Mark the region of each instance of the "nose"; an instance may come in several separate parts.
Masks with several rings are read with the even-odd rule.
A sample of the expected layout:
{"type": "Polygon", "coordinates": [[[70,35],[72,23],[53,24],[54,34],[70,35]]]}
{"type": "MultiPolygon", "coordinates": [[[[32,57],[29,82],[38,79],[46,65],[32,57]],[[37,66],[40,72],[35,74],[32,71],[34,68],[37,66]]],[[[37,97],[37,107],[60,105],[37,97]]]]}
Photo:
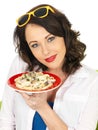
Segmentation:
{"type": "Polygon", "coordinates": [[[50,51],[49,52],[49,47],[48,46],[44,44],[43,46],[42,44],[42,52],[44,55],[48,55],[50,51]]]}

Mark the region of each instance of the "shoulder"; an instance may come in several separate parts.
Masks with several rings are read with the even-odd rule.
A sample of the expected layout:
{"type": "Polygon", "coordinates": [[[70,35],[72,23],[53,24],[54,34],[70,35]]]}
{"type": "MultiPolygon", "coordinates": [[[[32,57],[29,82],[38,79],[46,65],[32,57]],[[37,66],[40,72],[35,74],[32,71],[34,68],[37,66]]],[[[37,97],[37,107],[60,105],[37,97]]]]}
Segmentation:
{"type": "Polygon", "coordinates": [[[14,58],[12,63],[21,64],[26,65],[26,64],[19,55],[16,55],[15,58],[14,58]]]}
{"type": "Polygon", "coordinates": [[[17,54],[12,63],[12,64],[16,64],[14,65],[19,66],[17,67],[23,69],[24,68],[25,70],[28,65],[27,63],[23,61],[21,57],[18,55],[17,54]]]}
{"type": "Polygon", "coordinates": [[[12,64],[11,64],[8,76],[10,76],[18,73],[25,72],[28,66],[28,64],[22,60],[20,56],[18,55],[16,55],[12,62],[12,64]]]}
{"type": "Polygon", "coordinates": [[[94,94],[98,96],[98,94],[95,93],[98,93],[98,72],[95,70],[85,65],[82,65],[74,74],[70,75],[69,82],[69,84],[71,84],[74,86],[70,88],[73,88],[72,91],[72,93],[77,93],[74,91],[73,90],[74,89],[78,92],[79,92],[80,95],[88,95],[89,93],[93,93],[94,96],[94,94]]]}
{"type": "Polygon", "coordinates": [[[85,65],[81,65],[83,66],[81,67],[71,76],[75,78],[74,79],[78,80],[77,81],[79,80],[80,82],[80,80],[84,82],[82,83],[88,83],[89,85],[94,83],[97,84],[98,84],[98,72],[95,70],[85,65]]]}
{"type": "Polygon", "coordinates": [[[98,77],[98,72],[95,70],[83,64],[82,65],[76,72],[75,72],[73,76],[86,77],[98,77]]]}

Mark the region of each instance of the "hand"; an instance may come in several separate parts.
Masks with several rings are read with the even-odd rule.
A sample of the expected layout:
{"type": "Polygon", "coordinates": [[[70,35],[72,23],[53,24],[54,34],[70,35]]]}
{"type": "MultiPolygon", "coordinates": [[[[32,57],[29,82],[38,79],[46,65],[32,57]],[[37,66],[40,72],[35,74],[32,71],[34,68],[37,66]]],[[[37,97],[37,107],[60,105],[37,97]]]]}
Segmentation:
{"type": "Polygon", "coordinates": [[[25,101],[29,106],[30,107],[35,110],[38,111],[39,109],[43,109],[44,105],[47,104],[48,104],[47,101],[47,93],[46,92],[42,93],[33,93],[32,95],[26,94],[28,93],[18,92],[21,94],[25,101]]]}

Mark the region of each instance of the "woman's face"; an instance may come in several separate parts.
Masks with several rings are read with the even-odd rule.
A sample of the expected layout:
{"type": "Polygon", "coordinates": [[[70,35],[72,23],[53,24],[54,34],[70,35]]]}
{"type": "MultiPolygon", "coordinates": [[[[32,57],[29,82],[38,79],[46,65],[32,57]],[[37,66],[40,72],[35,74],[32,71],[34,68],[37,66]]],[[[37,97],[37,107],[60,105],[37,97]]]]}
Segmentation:
{"type": "Polygon", "coordinates": [[[37,60],[46,66],[50,69],[61,69],[63,64],[65,55],[66,53],[66,49],[63,37],[60,37],[53,35],[46,30],[41,26],[34,24],[28,24],[26,28],[25,34],[26,38],[26,40],[31,50],[33,55],[34,55],[37,60]]]}

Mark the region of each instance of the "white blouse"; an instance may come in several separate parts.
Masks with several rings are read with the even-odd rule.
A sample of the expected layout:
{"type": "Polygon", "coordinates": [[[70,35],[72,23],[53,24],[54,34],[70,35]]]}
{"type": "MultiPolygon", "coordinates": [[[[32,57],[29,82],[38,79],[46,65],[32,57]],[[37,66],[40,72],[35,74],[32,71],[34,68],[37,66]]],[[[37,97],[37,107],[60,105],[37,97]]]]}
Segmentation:
{"type": "MultiPolygon", "coordinates": [[[[68,77],[68,78],[63,84],[58,91],[54,102],[54,106],[53,108],[54,110],[68,126],[68,130],[95,130],[98,119],[98,73],[94,70],[91,69],[84,65],[82,67],[73,74],[68,77]]],[[[32,130],[32,125],[33,117],[35,113],[35,111],[30,108],[25,102],[21,95],[15,91],[6,84],[5,89],[3,96],[3,100],[2,107],[0,114],[0,130],[32,130]]],[[[26,71],[27,64],[21,60],[18,56],[16,56],[12,64],[11,68],[9,72],[8,78],[13,75],[22,72],[26,71]]]]}

